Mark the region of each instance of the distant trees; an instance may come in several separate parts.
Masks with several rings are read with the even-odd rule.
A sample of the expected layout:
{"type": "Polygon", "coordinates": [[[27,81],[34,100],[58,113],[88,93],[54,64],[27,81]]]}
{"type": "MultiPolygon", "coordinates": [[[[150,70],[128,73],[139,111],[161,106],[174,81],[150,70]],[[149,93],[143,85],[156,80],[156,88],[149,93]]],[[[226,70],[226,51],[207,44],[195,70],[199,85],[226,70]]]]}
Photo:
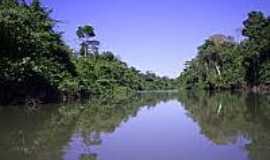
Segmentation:
{"type": "MultiPolygon", "coordinates": [[[[64,99],[77,98],[86,95],[111,95],[116,95],[120,93],[127,93],[127,91],[148,89],[152,88],[149,83],[146,83],[145,75],[134,68],[129,66],[118,58],[111,52],[99,52],[98,49],[100,42],[94,39],[96,35],[93,27],[89,25],[79,26],[76,33],[81,42],[79,51],[74,55],[69,48],[62,40],[62,34],[54,30],[56,23],[50,16],[51,10],[44,8],[39,0],[34,0],[29,4],[22,0],[2,0],[0,3],[0,82],[0,104],[17,103],[33,103],[36,101],[44,103],[64,99]]],[[[167,85],[160,85],[155,88],[167,88],[167,85]]],[[[160,79],[157,75],[154,79],[160,79]]]]}
{"type": "Polygon", "coordinates": [[[116,57],[114,55],[112,52],[103,52],[96,55],[88,57],[79,57],[75,59],[76,66],[79,76],[78,75],[80,85],[83,89],[90,90],[95,94],[112,95],[118,94],[120,90],[124,91],[133,90],[148,90],[167,89],[171,89],[175,88],[175,85],[172,85],[172,79],[161,77],[149,72],[145,73],[142,73],[133,67],[129,67],[123,62],[116,57]]]}
{"type": "Polygon", "coordinates": [[[77,36],[82,40],[81,47],[79,52],[82,57],[75,57],[74,62],[76,66],[78,74],[79,88],[83,90],[87,90],[96,95],[109,96],[121,95],[122,94],[132,90],[146,90],[167,89],[171,89],[175,88],[175,85],[171,85],[172,79],[160,77],[155,74],[150,72],[142,73],[133,67],[129,67],[126,63],[122,61],[111,52],[109,51],[102,52],[98,52],[97,47],[98,49],[99,42],[93,39],[96,35],[93,27],[89,25],[84,26],[80,26],[77,31],[77,36]]]}
{"type": "Polygon", "coordinates": [[[198,55],[194,59],[187,63],[185,70],[182,73],[178,80],[181,86],[187,88],[206,88],[210,89],[225,88],[241,88],[247,86],[252,87],[262,85],[268,85],[270,80],[270,72],[269,68],[270,64],[269,58],[270,54],[270,20],[260,12],[250,12],[248,15],[248,19],[244,21],[243,36],[247,37],[240,43],[234,41],[232,37],[223,35],[214,35],[208,38],[198,49],[198,55]]]}

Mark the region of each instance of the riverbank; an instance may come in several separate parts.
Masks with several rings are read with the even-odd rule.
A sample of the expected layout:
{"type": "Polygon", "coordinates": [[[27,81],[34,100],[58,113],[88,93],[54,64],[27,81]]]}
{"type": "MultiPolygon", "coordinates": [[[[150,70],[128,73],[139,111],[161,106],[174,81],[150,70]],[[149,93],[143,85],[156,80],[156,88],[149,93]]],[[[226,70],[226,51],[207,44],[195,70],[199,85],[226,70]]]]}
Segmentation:
{"type": "Polygon", "coordinates": [[[242,23],[241,36],[243,37],[241,41],[236,41],[233,36],[220,34],[215,34],[209,37],[198,47],[197,54],[194,58],[189,61],[187,61],[184,70],[178,78],[179,84],[180,85],[185,88],[204,88],[213,89],[218,88],[247,90],[254,92],[268,92],[270,88],[270,32],[269,28],[270,24],[269,16],[259,11],[252,11],[247,14],[246,18],[242,23]]]}
{"type": "Polygon", "coordinates": [[[73,49],[64,42],[63,32],[55,30],[58,20],[54,20],[51,16],[51,10],[43,6],[41,2],[35,1],[28,3],[24,1],[15,0],[13,1],[0,1],[0,22],[1,26],[0,33],[1,36],[0,41],[1,46],[0,49],[0,105],[19,104],[26,104],[33,105],[41,103],[50,103],[71,101],[87,97],[103,96],[107,97],[124,93],[127,90],[131,92],[138,90],[155,90],[170,89],[174,88],[174,79],[163,76],[159,76],[156,74],[148,71],[142,72],[134,67],[130,66],[113,53],[109,51],[99,51],[99,45],[101,42],[96,39],[95,28],[88,24],[80,26],[74,31],[80,44],[73,49]]]}
{"type": "Polygon", "coordinates": [[[254,86],[242,85],[242,86],[226,88],[225,87],[217,88],[210,88],[194,87],[187,88],[181,87],[180,86],[179,91],[194,91],[211,92],[234,92],[251,93],[260,93],[258,94],[270,93],[270,85],[262,85],[254,86]]]}

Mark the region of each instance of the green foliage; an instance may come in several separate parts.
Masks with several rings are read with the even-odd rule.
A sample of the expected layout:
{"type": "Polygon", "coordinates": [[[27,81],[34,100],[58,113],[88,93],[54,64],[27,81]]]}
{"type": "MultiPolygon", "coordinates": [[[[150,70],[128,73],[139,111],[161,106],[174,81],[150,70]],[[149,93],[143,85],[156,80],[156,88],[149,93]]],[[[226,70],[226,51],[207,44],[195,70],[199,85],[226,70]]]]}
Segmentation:
{"type": "Polygon", "coordinates": [[[94,30],[94,28],[92,26],[86,25],[85,26],[81,27],[83,26],[78,27],[78,29],[76,33],[79,38],[96,37],[94,36],[96,36],[94,30]]]}
{"type": "Polygon", "coordinates": [[[45,88],[51,88],[50,90],[56,94],[58,85],[66,76],[70,77],[75,75],[75,68],[70,59],[70,52],[61,39],[61,34],[54,31],[55,21],[49,17],[50,11],[40,5],[39,1],[33,1],[33,4],[27,5],[20,1],[2,1],[0,5],[0,45],[0,55],[1,53],[0,62],[0,79],[1,83],[0,84],[2,92],[8,92],[8,94],[2,99],[14,101],[13,99],[16,95],[27,96],[33,96],[37,94],[38,90],[43,90],[46,92],[45,88]],[[21,93],[17,93],[19,89],[21,93]]]}
{"type": "Polygon", "coordinates": [[[244,21],[244,24],[243,35],[247,37],[247,38],[242,44],[243,51],[245,54],[245,58],[244,60],[246,68],[246,78],[248,83],[252,85],[256,85],[263,84],[269,82],[269,79],[265,79],[265,75],[269,74],[269,70],[264,70],[269,63],[270,55],[270,21],[269,17],[265,17],[262,12],[252,12],[248,14],[248,19],[244,21]]]}
{"type": "Polygon", "coordinates": [[[85,56],[90,56],[92,53],[97,54],[98,52],[98,47],[100,43],[99,41],[91,39],[94,38],[96,35],[93,27],[89,25],[84,25],[86,26],[79,26],[76,33],[78,37],[81,41],[81,44],[80,55],[85,56]]]}
{"type": "Polygon", "coordinates": [[[71,51],[62,40],[62,35],[54,30],[56,23],[50,16],[51,10],[44,8],[39,0],[34,0],[29,4],[22,0],[2,0],[0,3],[0,71],[0,103],[23,103],[37,99],[44,102],[54,101],[58,100],[62,97],[66,99],[90,95],[102,95],[105,97],[113,97],[118,94],[128,93],[132,90],[157,89],[165,89],[172,88],[171,80],[167,78],[162,78],[150,73],[144,74],[132,67],[128,67],[127,64],[118,59],[112,52],[98,53],[98,47],[100,42],[94,39],[96,35],[93,26],[87,25],[78,27],[76,34],[81,42],[81,47],[79,52],[74,54],[71,51]]]}
{"type": "Polygon", "coordinates": [[[244,21],[243,36],[247,37],[240,43],[235,42],[231,36],[215,35],[207,39],[198,49],[198,54],[192,61],[188,62],[185,69],[178,79],[179,84],[183,88],[195,88],[218,89],[241,88],[249,85],[251,86],[268,85],[270,80],[269,74],[270,74],[269,66],[270,48],[270,20],[260,12],[250,12],[248,15],[248,19],[244,21]]]}
{"type": "Polygon", "coordinates": [[[241,83],[242,83],[241,75],[243,75],[243,70],[241,66],[241,55],[239,51],[239,48],[236,42],[232,39],[223,35],[214,35],[204,42],[205,43],[198,48],[198,56],[191,61],[186,64],[186,68],[179,78],[180,83],[187,88],[228,88],[233,87],[241,83]]]}
{"type": "Polygon", "coordinates": [[[79,75],[78,77],[79,85],[80,89],[84,90],[88,90],[92,93],[96,95],[101,95],[109,97],[119,95],[117,94],[123,95],[124,93],[129,94],[133,90],[147,90],[168,89],[172,89],[173,87],[171,79],[164,77],[163,78],[159,77],[154,74],[149,72],[145,74],[141,73],[133,67],[128,67],[126,63],[123,62],[116,57],[110,52],[103,52],[103,53],[90,56],[86,56],[75,58],[75,64],[79,75]]]}

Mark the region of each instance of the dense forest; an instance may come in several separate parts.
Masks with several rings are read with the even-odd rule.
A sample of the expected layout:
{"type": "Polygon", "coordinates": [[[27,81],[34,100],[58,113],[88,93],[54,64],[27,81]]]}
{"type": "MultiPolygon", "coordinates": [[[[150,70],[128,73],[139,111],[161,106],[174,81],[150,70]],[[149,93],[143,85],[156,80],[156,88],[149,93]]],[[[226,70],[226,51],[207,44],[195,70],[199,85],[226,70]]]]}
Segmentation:
{"type": "Polygon", "coordinates": [[[64,42],[63,37],[63,33],[55,29],[59,21],[52,18],[51,15],[52,10],[44,7],[39,0],[33,0],[30,4],[22,0],[0,0],[0,79],[0,104],[23,103],[43,103],[74,100],[82,97],[99,96],[103,98],[128,95],[136,91],[162,90],[173,89],[177,87],[188,89],[196,88],[205,89],[251,89],[256,91],[265,90],[270,90],[270,18],[266,16],[261,12],[254,11],[249,13],[247,19],[243,21],[242,37],[242,41],[237,41],[231,36],[227,36],[220,34],[216,34],[210,37],[199,47],[197,56],[190,61],[186,62],[186,66],[184,70],[176,80],[166,77],[161,77],[149,71],[144,73],[130,66],[110,51],[100,51],[99,48],[101,42],[97,40],[95,30],[92,26],[88,24],[80,26],[74,32],[77,36],[80,43],[79,49],[73,49],[64,42]]]}
{"type": "Polygon", "coordinates": [[[137,90],[152,90],[171,89],[175,87],[175,81],[167,77],[161,77],[151,72],[143,73],[133,67],[128,66],[125,62],[122,61],[111,52],[107,51],[103,52],[99,51],[100,42],[95,38],[96,34],[94,28],[90,25],[86,25],[78,27],[77,31],[74,31],[81,43],[78,51],[72,49],[63,41],[62,34],[64,33],[54,30],[58,22],[50,16],[51,10],[42,6],[40,0],[34,0],[30,3],[27,3],[23,0],[0,0],[0,65],[0,104],[21,103],[45,103],[63,100],[65,101],[86,96],[100,96],[105,97],[119,95],[124,95],[137,90]]]}
{"type": "Polygon", "coordinates": [[[191,88],[212,89],[240,89],[257,91],[270,90],[270,17],[266,17],[262,12],[253,11],[248,14],[247,18],[243,23],[242,33],[243,41],[237,42],[233,37],[220,34],[214,35],[210,37],[199,47],[197,56],[190,61],[186,62],[186,66],[184,70],[178,78],[178,82],[182,88],[186,88],[191,89],[191,88]]]}

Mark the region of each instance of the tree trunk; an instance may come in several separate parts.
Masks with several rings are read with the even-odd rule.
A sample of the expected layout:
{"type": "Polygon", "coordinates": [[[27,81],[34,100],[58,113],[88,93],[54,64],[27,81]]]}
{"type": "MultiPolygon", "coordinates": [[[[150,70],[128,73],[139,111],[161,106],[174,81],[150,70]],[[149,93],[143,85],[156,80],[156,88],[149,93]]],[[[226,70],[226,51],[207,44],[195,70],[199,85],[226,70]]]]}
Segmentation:
{"type": "Polygon", "coordinates": [[[215,67],[217,72],[220,77],[221,77],[221,73],[220,68],[215,62],[215,67]]]}
{"type": "Polygon", "coordinates": [[[87,46],[84,47],[84,53],[85,51],[84,55],[86,58],[87,54],[87,46]]]}

